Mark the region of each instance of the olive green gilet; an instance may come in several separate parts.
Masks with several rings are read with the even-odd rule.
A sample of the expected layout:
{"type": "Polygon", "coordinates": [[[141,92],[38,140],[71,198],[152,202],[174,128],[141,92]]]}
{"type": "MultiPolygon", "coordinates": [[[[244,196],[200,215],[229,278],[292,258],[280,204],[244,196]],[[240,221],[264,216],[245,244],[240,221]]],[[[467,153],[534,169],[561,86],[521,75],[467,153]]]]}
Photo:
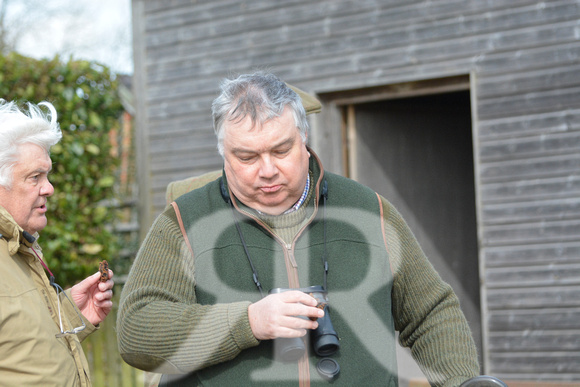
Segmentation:
{"type": "MultiPolygon", "coordinates": [[[[348,179],[325,172],[324,177],[328,185],[328,197],[325,211],[317,185],[314,200],[319,200],[319,207],[314,218],[294,242],[293,246],[287,246],[255,219],[236,211],[239,226],[265,294],[272,288],[323,285],[323,254],[326,247],[329,270],[327,286],[331,320],[340,339],[340,350],[332,356],[340,365],[340,375],[331,385],[335,386],[375,385],[398,386],[393,317],[391,311],[392,274],[382,232],[379,199],[373,191],[348,179]],[[324,238],[324,221],[326,217],[326,238],[324,238]]],[[[201,188],[184,195],[176,200],[194,256],[197,301],[201,304],[227,303],[241,301],[257,302],[261,296],[253,280],[252,271],[235,223],[232,208],[225,200],[222,192],[227,192],[227,186],[219,179],[201,188]]],[[[231,386],[243,385],[260,386],[298,386],[298,366],[296,362],[284,363],[273,359],[273,341],[265,340],[256,347],[243,350],[235,359],[201,370],[172,385],[231,386]]],[[[308,345],[311,386],[325,386],[330,384],[317,374],[316,365],[319,359],[308,345]]]]}

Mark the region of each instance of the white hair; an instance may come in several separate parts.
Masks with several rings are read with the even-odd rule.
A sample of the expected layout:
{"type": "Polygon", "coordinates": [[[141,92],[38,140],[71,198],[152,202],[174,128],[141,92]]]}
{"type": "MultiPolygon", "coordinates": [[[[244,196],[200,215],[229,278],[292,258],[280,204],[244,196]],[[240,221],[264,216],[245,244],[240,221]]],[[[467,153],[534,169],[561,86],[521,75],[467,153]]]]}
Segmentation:
{"type": "Polygon", "coordinates": [[[20,147],[24,144],[34,144],[40,147],[49,153],[51,147],[59,142],[62,137],[62,133],[58,123],[56,110],[52,104],[48,102],[42,102],[37,105],[28,102],[28,112],[22,111],[14,101],[10,102],[0,99],[0,186],[10,189],[12,184],[13,176],[13,169],[19,158],[20,147]],[[41,110],[39,106],[44,106],[49,110],[46,113],[41,110]]]}

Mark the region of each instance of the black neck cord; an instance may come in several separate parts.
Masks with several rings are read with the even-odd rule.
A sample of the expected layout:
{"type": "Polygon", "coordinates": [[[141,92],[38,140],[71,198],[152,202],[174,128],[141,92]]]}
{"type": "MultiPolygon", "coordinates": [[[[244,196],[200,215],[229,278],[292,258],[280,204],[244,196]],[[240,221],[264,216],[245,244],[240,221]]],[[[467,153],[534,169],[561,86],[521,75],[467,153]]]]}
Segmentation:
{"type": "Polygon", "coordinates": [[[328,187],[326,179],[324,179],[322,184],[322,188],[321,195],[323,199],[323,242],[324,248],[322,260],[323,260],[323,268],[324,272],[323,287],[324,291],[327,291],[327,282],[328,268],[327,253],[327,249],[326,244],[327,240],[326,208],[326,203],[328,196],[328,187]]]}
{"type": "Polygon", "coordinates": [[[231,200],[230,201],[230,205],[236,228],[240,237],[244,250],[247,257],[253,273],[253,280],[258,289],[260,293],[262,298],[264,297],[263,289],[259,280],[257,271],[254,266],[249,253],[245,240],[241,231],[237,217],[236,211],[231,200]]]}

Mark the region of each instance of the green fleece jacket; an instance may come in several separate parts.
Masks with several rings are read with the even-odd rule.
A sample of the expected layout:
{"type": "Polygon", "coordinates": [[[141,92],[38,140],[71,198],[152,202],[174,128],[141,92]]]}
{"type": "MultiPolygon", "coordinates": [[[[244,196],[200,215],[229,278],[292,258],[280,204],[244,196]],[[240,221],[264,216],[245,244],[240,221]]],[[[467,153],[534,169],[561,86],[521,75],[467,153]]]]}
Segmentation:
{"type": "MultiPolygon", "coordinates": [[[[276,220],[262,216],[236,202],[236,208],[242,231],[264,288],[322,285],[323,209],[319,208],[320,185],[325,177],[329,186],[327,237],[329,264],[328,286],[332,318],[341,340],[341,349],[335,357],[341,365],[341,376],[332,384],[396,385],[396,362],[394,358],[393,330],[399,331],[401,344],[408,347],[433,385],[455,386],[479,373],[475,347],[457,298],[450,287],[442,281],[428,261],[404,221],[388,201],[357,183],[323,172],[317,161],[312,161],[311,168],[315,184],[301,215],[291,214],[276,220]],[[295,235],[289,244],[288,229],[295,235]],[[304,221],[291,222],[303,216],[304,221]],[[355,205],[344,208],[349,201],[355,205]]],[[[270,342],[260,342],[252,335],[247,314],[248,305],[260,299],[228,205],[220,195],[220,183],[216,181],[177,200],[180,205],[168,207],[156,220],[144,242],[122,293],[117,327],[121,355],[129,364],[148,371],[170,374],[189,374],[184,381],[201,385],[227,385],[236,381],[241,385],[298,385],[299,378],[305,384],[322,382],[314,370],[315,357],[311,356],[306,369],[272,361],[270,342]],[[200,217],[199,222],[191,222],[191,216],[200,217]]]]}

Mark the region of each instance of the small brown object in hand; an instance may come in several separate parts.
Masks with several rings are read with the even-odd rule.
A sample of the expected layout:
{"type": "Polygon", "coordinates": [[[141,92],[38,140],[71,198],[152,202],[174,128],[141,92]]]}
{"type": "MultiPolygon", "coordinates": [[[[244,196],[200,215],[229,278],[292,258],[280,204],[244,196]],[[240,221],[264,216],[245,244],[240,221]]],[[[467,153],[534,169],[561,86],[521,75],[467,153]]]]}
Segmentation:
{"type": "Polygon", "coordinates": [[[103,261],[99,263],[99,270],[101,275],[100,280],[102,282],[106,282],[109,278],[109,272],[108,274],[109,267],[108,262],[105,260],[103,260],[103,261]]]}

